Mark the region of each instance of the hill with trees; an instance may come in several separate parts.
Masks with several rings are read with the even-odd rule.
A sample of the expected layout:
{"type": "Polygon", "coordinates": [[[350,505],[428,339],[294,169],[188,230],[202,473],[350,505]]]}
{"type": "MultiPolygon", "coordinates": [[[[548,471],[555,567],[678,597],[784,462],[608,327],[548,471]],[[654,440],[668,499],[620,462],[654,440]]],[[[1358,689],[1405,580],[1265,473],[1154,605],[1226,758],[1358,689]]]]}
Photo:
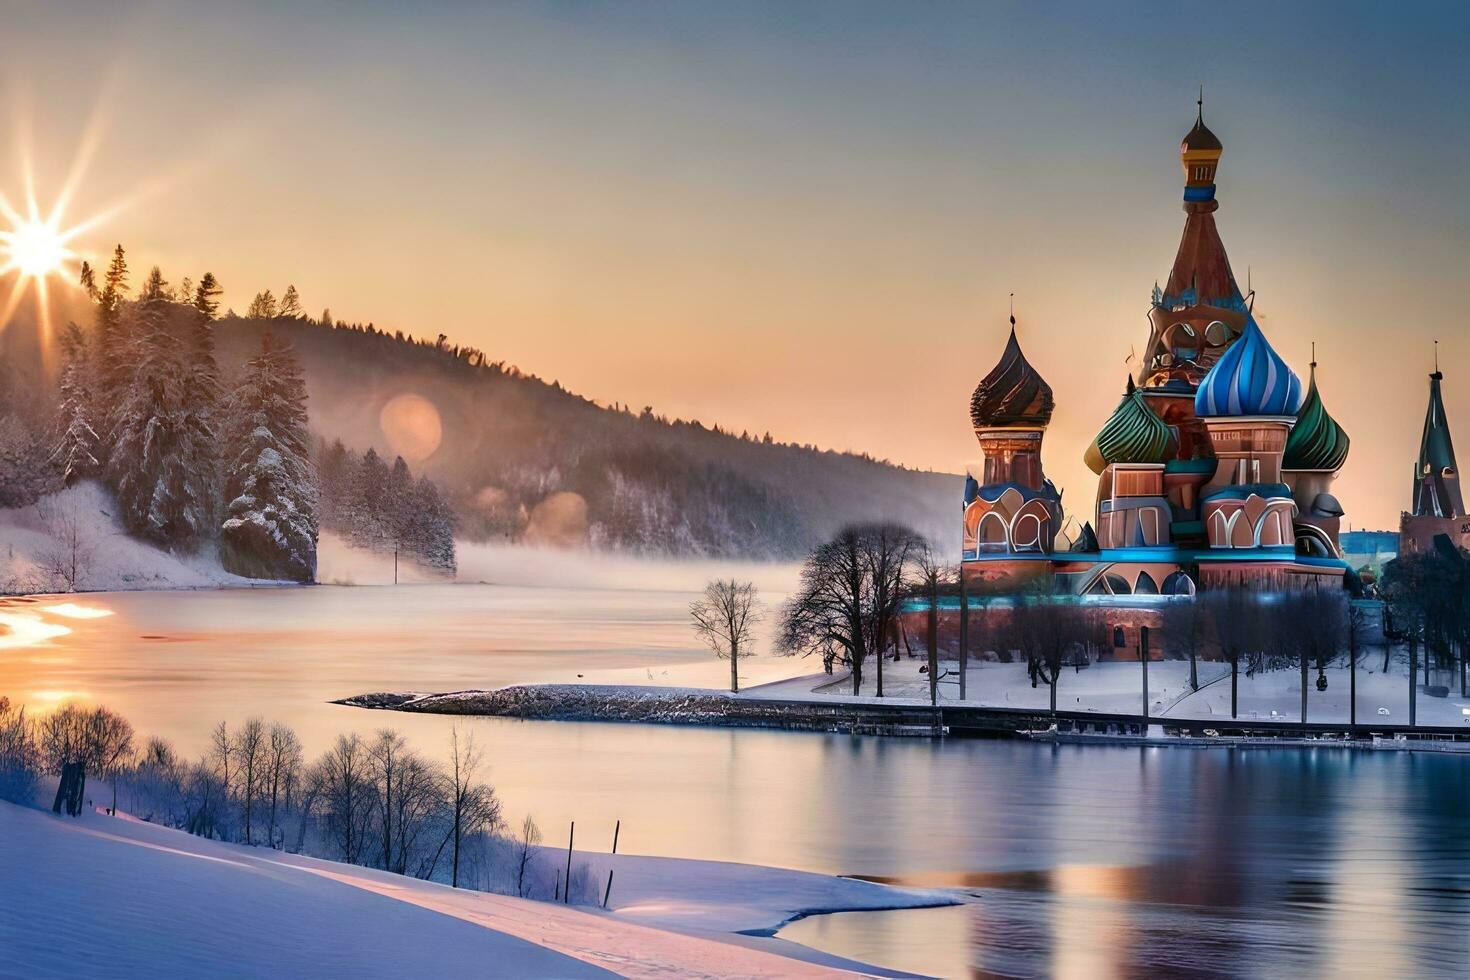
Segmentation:
{"type": "Polygon", "coordinates": [[[279,314],[266,293],[251,302],[252,317],[225,315],[215,325],[222,360],[238,361],[257,348],[266,331],[290,343],[305,372],[313,430],[322,438],[390,459],[396,453],[380,422],[385,407],[396,398],[412,395],[432,403],[441,434],[436,450],[414,464],[438,484],[455,513],[459,538],[592,547],[648,553],[775,558],[798,557],[846,523],[880,518],[903,521],[939,541],[947,540],[961,490],[956,476],[910,470],[864,456],[776,442],[768,435],[736,434],[692,420],[671,420],[652,411],[601,405],[440,336],[430,341],[365,325],[279,314]]]}

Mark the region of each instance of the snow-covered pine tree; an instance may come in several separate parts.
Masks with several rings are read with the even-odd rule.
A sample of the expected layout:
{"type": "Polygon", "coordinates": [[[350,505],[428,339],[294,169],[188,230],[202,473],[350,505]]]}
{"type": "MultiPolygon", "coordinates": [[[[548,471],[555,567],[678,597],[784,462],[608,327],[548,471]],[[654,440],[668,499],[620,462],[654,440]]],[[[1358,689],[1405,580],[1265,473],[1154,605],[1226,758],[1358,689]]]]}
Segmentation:
{"type": "Polygon", "coordinates": [[[100,440],[93,422],[93,380],[91,354],[86,335],[75,323],[69,323],[62,333],[61,340],[65,362],[60,382],[60,403],[58,413],[58,438],[51,460],[61,471],[64,484],[69,487],[79,480],[95,474],[100,468],[100,440]]]}
{"type": "Polygon", "coordinates": [[[105,274],[102,288],[97,290],[91,269],[87,268],[84,284],[97,303],[96,338],[94,349],[94,371],[97,383],[93,405],[93,415],[109,437],[108,444],[131,379],[134,357],[130,324],[123,307],[127,292],[128,270],[123,246],[118,244],[105,274]]]}
{"type": "Polygon", "coordinates": [[[390,473],[388,467],[374,449],[370,448],[364,453],[351,490],[351,538],[354,544],[365,547],[380,549],[391,541],[391,529],[388,523],[387,490],[390,473]]]}
{"type": "Polygon", "coordinates": [[[211,531],[212,489],[210,478],[214,434],[190,400],[189,359],[166,328],[171,302],[160,270],[154,266],[131,311],[131,325],[127,327],[134,367],[115,416],[107,473],[118,498],[123,521],[131,531],[166,545],[192,548],[211,531]]]}
{"type": "Polygon", "coordinates": [[[454,516],[452,510],[441,496],[436,485],[425,476],[420,478],[410,494],[415,504],[415,518],[414,550],[424,564],[452,571],[457,567],[454,537],[454,516]]]}
{"type": "Polygon", "coordinates": [[[267,332],[262,338],[261,352],[247,363],[244,376],[232,399],[229,446],[232,453],[226,478],[227,515],[221,529],[221,556],[228,569],[252,577],[283,578],[305,582],[314,580],[316,571],[318,487],[311,459],[305,384],[293,351],[267,332]]]}

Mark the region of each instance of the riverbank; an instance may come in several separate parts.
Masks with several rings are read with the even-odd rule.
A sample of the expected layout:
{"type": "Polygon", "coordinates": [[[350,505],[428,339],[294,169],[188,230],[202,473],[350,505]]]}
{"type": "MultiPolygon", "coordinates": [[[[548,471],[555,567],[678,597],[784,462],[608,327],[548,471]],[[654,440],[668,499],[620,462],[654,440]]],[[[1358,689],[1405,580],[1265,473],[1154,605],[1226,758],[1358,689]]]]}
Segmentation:
{"type": "Polygon", "coordinates": [[[479,975],[492,963],[496,973],[525,976],[787,976],[898,975],[766,937],[794,917],[826,911],[914,908],[954,903],[947,894],[806,873],[718,862],[577,853],[602,877],[615,872],[608,911],[475,892],[359,867],[204,839],[139,821],[88,811],[77,821],[0,802],[0,864],[10,872],[0,898],[0,944],[7,968],[28,976],[174,976],[231,975],[400,977],[410,975],[479,975]]]}
{"type": "Polygon", "coordinates": [[[1100,743],[1248,747],[1256,745],[1438,750],[1426,738],[1470,740],[1470,699],[1419,693],[1415,726],[1407,726],[1408,711],[1391,696],[1407,702],[1409,679],[1359,666],[1357,679],[1348,678],[1346,668],[1328,668],[1326,690],[1309,686],[1307,723],[1300,721],[1300,675],[1295,669],[1239,678],[1239,713],[1230,717],[1230,676],[1216,664],[1200,665],[1198,689],[1189,683],[1185,662],[1156,662],[1150,665],[1149,718],[1142,719],[1142,675],[1139,663],[1106,663],[1062,674],[1054,713],[1046,685],[1031,687],[1023,664],[972,664],[967,679],[971,698],[955,700],[956,686],[947,676],[937,707],[927,700],[927,678],[914,660],[886,664],[885,688],[892,696],[852,695],[843,677],[815,673],[756,686],[736,694],[711,689],[634,684],[520,684],[491,689],[439,693],[381,692],[351,696],[332,703],[402,712],[581,722],[625,722],[867,734],[928,736],[972,734],[1100,743]],[[1351,724],[1342,694],[1357,686],[1358,718],[1351,724]]]}

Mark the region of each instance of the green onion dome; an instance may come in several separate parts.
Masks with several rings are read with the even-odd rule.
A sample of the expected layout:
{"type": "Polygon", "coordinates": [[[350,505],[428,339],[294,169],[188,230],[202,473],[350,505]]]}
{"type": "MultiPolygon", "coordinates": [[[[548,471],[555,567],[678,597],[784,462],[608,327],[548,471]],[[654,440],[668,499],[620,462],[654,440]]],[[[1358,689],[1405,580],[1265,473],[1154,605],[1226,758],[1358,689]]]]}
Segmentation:
{"type": "Polygon", "coordinates": [[[1308,392],[1297,414],[1297,420],[1285,444],[1282,467],[1288,470],[1337,471],[1343,464],[1348,454],[1350,443],[1349,436],[1324,408],[1315,380],[1315,363],[1313,361],[1308,392]]]}
{"type": "Polygon", "coordinates": [[[1084,460],[1094,473],[1101,474],[1108,465],[1118,463],[1162,463],[1166,461],[1173,441],[1172,430],[1148,404],[1130,377],[1124,397],[1084,455],[1084,460]]]}

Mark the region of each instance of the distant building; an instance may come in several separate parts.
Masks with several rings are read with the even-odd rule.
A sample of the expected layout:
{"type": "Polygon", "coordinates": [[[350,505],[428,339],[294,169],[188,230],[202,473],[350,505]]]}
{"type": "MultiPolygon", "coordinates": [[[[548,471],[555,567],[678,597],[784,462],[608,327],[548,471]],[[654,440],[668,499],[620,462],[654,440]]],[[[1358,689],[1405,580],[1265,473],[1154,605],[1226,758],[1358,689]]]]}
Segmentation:
{"type": "Polygon", "coordinates": [[[1399,554],[1409,554],[1429,550],[1436,535],[1444,534],[1462,548],[1470,547],[1470,517],[1466,513],[1452,440],[1441,394],[1442,372],[1437,369],[1429,375],[1430,382],[1429,397],[1412,490],[1412,511],[1402,512],[1399,536],[1399,554]]]}
{"type": "Polygon", "coordinates": [[[1093,596],[1193,595],[1197,590],[1236,584],[1272,590],[1320,585],[1357,587],[1339,541],[1343,509],[1330,487],[1346,460],[1351,440],[1322,403],[1314,358],[1306,387],[1270,344],[1252,314],[1252,298],[1241,294],[1215,224],[1216,176],[1223,144],[1203,123],[1202,108],[1181,146],[1186,222],[1176,259],[1163,287],[1155,286],[1148,315],[1151,330],[1142,361],[1126,382],[1120,402],[1083,457],[1100,479],[1093,518],[1063,551],[1056,544],[1062,521],[1061,496],[1042,471],[1042,443],[1054,406],[1053,391],[1021,351],[1015,319],[1000,361],[975,389],[969,412],[984,455],[983,472],[967,480],[964,501],[962,576],[971,595],[1002,594],[1022,590],[1093,596]]]}

